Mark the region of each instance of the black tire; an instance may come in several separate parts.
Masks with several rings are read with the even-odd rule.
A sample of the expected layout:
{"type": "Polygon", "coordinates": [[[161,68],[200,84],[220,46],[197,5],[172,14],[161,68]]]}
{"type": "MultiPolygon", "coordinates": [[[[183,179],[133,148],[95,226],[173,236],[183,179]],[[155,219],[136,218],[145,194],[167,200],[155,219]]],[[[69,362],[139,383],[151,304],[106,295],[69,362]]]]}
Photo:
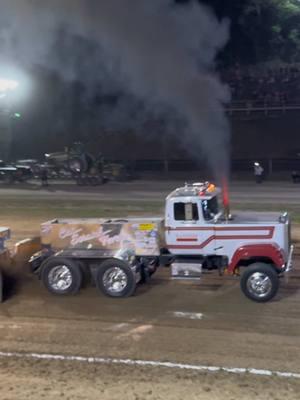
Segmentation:
{"type": "Polygon", "coordinates": [[[279,280],[278,275],[274,267],[270,264],[267,264],[258,262],[246,267],[242,275],[240,283],[241,289],[245,296],[254,301],[261,303],[267,302],[271,300],[277,294],[279,287],[279,280]]]}
{"type": "Polygon", "coordinates": [[[150,277],[155,274],[158,268],[160,263],[159,264],[159,259],[158,257],[154,257],[156,258],[152,260],[151,264],[150,268],[149,266],[150,277]]]}
{"type": "Polygon", "coordinates": [[[98,289],[108,297],[117,297],[119,298],[132,296],[136,288],[136,283],[135,276],[129,265],[124,262],[120,260],[114,259],[109,259],[101,263],[98,269],[96,276],[96,285],[98,289]],[[123,285],[121,284],[121,288],[117,288],[115,289],[107,287],[112,281],[108,279],[109,274],[117,273],[123,271],[123,277],[125,277],[126,281],[124,288],[122,288],[123,285]],[[106,278],[108,282],[105,283],[106,278]],[[114,269],[119,269],[115,271],[114,269]]]}
{"type": "Polygon", "coordinates": [[[91,178],[90,176],[86,178],[87,184],[87,186],[96,186],[94,184],[94,180],[92,176],[91,178]]]}
{"type": "Polygon", "coordinates": [[[83,186],[84,184],[83,179],[80,175],[79,177],[76,177],[76,182],[77,186],[83,186]]]}
{"type": "Polygon", "coordinates": [[[96,177],[92,177],[91,180],[91,185],[93,186],[97,186],[102,185],[102,179],[100,177],[94,176],[96,177]]]}
{"type": "Polygon", "coordinates": [[[15,178],[14,178],[13,174],[8,173],[8,174],[4,176],[5,183],[11,185],[9,184],[13,184],[15,182],[15,178]]]}
{"type": "Polygon", "coordinates": [[[88,264],[86,261],[82,260],[75,261],[79,267],[82,274],[82,281],[81,288],[91,286],[91,285],[93,282],[90,269],[88,264]]]}
{"type": "Polygon", "coordinates": [[[158,257],[146,258],[147,257],[143,258],[140,261],[142,264],[141,276],[142,275],[141,283],[147,283],[157,270],[159,266],[159,259],[158,257]]]}
{"type": "Polygon", "coordinates": [[[90,154],[89,153],[85,153],[82,157],[82,159],[84,159],[86,166],[86,172],[91,170],[94,167],[95,163],[94,157],[90,154]]]}
{"type": "Polygon", "coordinates": [[[83,173],[87,172],[88,168],[88,164],[85,158],[86,157],[72,157],[72,158],[68,160],[68,169],[74,173],[83,173]]]}
{"type": "Polygon", "coordinates": [[[44,261],[41,267],[41,279],[44,285],[50,293],[58,295],[67,295],[74,294],[78,293],[82,285],[83,277],[82,271],[80,267],[79,263],[73,260],[61,257],[51,257],[44,261]],[[62,279],[59,280],[57,279],[62,278],[65,273],[69,274],[68,280],[63,286],[64,280],[62,279]],[[60,273],[59,267],[63,269],[60,273]]]}
{"type": "Polygon", "coordinates": [[[292,179],[292,180],[294,184],[299,183],[300,179],[300,176],[298,172],[294,171],[293,171],[291,175],[292,179]]]}

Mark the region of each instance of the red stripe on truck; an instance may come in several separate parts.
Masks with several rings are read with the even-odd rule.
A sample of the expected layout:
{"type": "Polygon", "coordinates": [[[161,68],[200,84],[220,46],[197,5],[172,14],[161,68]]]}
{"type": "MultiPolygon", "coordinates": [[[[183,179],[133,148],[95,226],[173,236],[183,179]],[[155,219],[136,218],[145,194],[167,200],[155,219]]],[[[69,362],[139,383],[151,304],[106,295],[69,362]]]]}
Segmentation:
{"type": "Polygon", "coordinates": [[[170,231],[245,231],[243,230],[250,231],[261,231],[270,230],[274,231],[275,227],[273,226],[262,226],[260,227],[178,227],[174,228],[170,227],[165,227],[165,230],[170,231]]]}
{"type": "Polygon", "coordinates": [[[199,240],[196,238],[177,238],[176,241],[179,242],[189,242],[194,241],[192,242],[196,242],[199,240]]]}
{"type": "Polygon", "coordinates": [[[208,238],[203,242],[199,244],[195,245],[168,245],[169,250],[170,249],[202,249],[205,247],[214,240],[246,240],[267,239],[272,239],[274,232],[274,227],[270,227],[272,228],[266,228],[263,230],[268,230],[270,231],[266,234],[256,235],[213,235],[208,238]]]}

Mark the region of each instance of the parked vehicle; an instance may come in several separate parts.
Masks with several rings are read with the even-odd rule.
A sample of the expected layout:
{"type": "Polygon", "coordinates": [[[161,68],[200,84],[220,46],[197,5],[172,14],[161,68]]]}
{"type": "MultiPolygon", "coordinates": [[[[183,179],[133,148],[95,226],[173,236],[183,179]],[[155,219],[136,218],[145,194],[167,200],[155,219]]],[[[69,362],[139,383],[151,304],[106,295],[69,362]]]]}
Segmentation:
{"type": "Polygon", "coordinates": [[[33,176],[32,170],[30,166],[26,165],[16,164],[7,164],[0,160],[0,180],[5,182],[6,183],[11,184],[17,182],[23,182],[32,178],[33,176]]]}
{"type": "Polygon", "coordinates": [[[33,178],[35,178],[39,177],[41,166],[41,165],[38,160],[34,159],[21,159],[16,161],[16,165],[20,166],[25,167],[31,171],[31,174],[33,178]]]}
{"type": "Polygon", "coordinates": [[[70,178],[75,180],[78,185],[96,185],[104,183],[103,174],[101,167],[89,153],[85,152],[83,146],[80,144],[75,144],[71,149],[66,148],[63,152],[50,153],[45,155],[47,164],[52,172],[52,174],[54,170],[58,177],[65,177],[67,173],[70,178]]]}
{"type": "Polygon", "coordinates": [[[216,270],[221,276],[225,273],[240,276],[241,291],[249,298],[258,302],[270,301],[278,291],[280,276],[291,269],[293,248],[290,237],[290,222],[287,214],[248,212],[240,212],[229,219],[228,213],[219,208],[219,199],[221,191],[212,184],[206,183],[197,183],[179,188],[170,193],[166,200],[165,217],[146,218],[102,219],[57,219],[41,224],[41,237],[42,249],[30,259],[33,272],[37,274],[49,291],[56,294],[74,294],[79,291],[84,281],[93,280],[101,292],[112,297],[123,297],[132,295],[138,283],[147,280],[156,270],[158,266],[170,266],[172,279],[200,279],[204,270],[216,270]]]}
{"type": "Polygon", "coordinates": [[[56,153],[46,154],[46,159],[47,163],[52,170],[54,169],[59,177],[69,173],[72,179],[74,179],[78,185],[97,185],[102,184],[109,180],[117,180],[122,181],[130,179],[130,176],[125,165],[117,163],[110,163],[105,160],[101,154],[95,157],[85,150],[84,146],[80,143],[75,143],[70,149],[66,148],[65,151],[56,153]]]}
{"type": "Polygon", "coordinates": [[[292,171],[291,177],[294,184],[295,183],[300,183],[300,172],[296,171],[292,171]]]}

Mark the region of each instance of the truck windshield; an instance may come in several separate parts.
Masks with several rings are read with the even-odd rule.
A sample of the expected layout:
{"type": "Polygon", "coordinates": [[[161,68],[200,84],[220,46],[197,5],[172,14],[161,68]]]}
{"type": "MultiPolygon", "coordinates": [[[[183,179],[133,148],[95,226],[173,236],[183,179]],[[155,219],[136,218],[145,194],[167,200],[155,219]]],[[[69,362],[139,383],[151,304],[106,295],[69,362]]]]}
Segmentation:
{"type": "Polygon", "coordinates": [[[212,199],[206,200],[202,200],[202,207],[204,219],[208,221],[213,219],[219,212],[218,202],[217,197],[213,197],[212,199]]]}

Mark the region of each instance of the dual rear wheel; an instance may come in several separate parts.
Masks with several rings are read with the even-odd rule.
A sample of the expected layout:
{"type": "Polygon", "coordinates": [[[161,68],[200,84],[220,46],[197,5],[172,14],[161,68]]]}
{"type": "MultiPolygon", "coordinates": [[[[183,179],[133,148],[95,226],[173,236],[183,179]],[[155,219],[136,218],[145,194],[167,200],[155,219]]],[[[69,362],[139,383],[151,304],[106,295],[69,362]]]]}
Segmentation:
{"type": "MultiPolygon", "coordinates": [[[[50,257],[42,265],[41,279],[44,285],[48,290],[50,292],[57,295],[73,295],[79,292],[83,284],[85,269],[81,263],[75,260],[62,257],[50,257]]],[[[99,290],[107,296],[112,297],[126,297],[130,296],[134,293],[136,286],[135,277],[130,267],[124,262],[120,260],[110,259],[102,262],[97,269],[95,276],[96,285],[99,290]]]]}

